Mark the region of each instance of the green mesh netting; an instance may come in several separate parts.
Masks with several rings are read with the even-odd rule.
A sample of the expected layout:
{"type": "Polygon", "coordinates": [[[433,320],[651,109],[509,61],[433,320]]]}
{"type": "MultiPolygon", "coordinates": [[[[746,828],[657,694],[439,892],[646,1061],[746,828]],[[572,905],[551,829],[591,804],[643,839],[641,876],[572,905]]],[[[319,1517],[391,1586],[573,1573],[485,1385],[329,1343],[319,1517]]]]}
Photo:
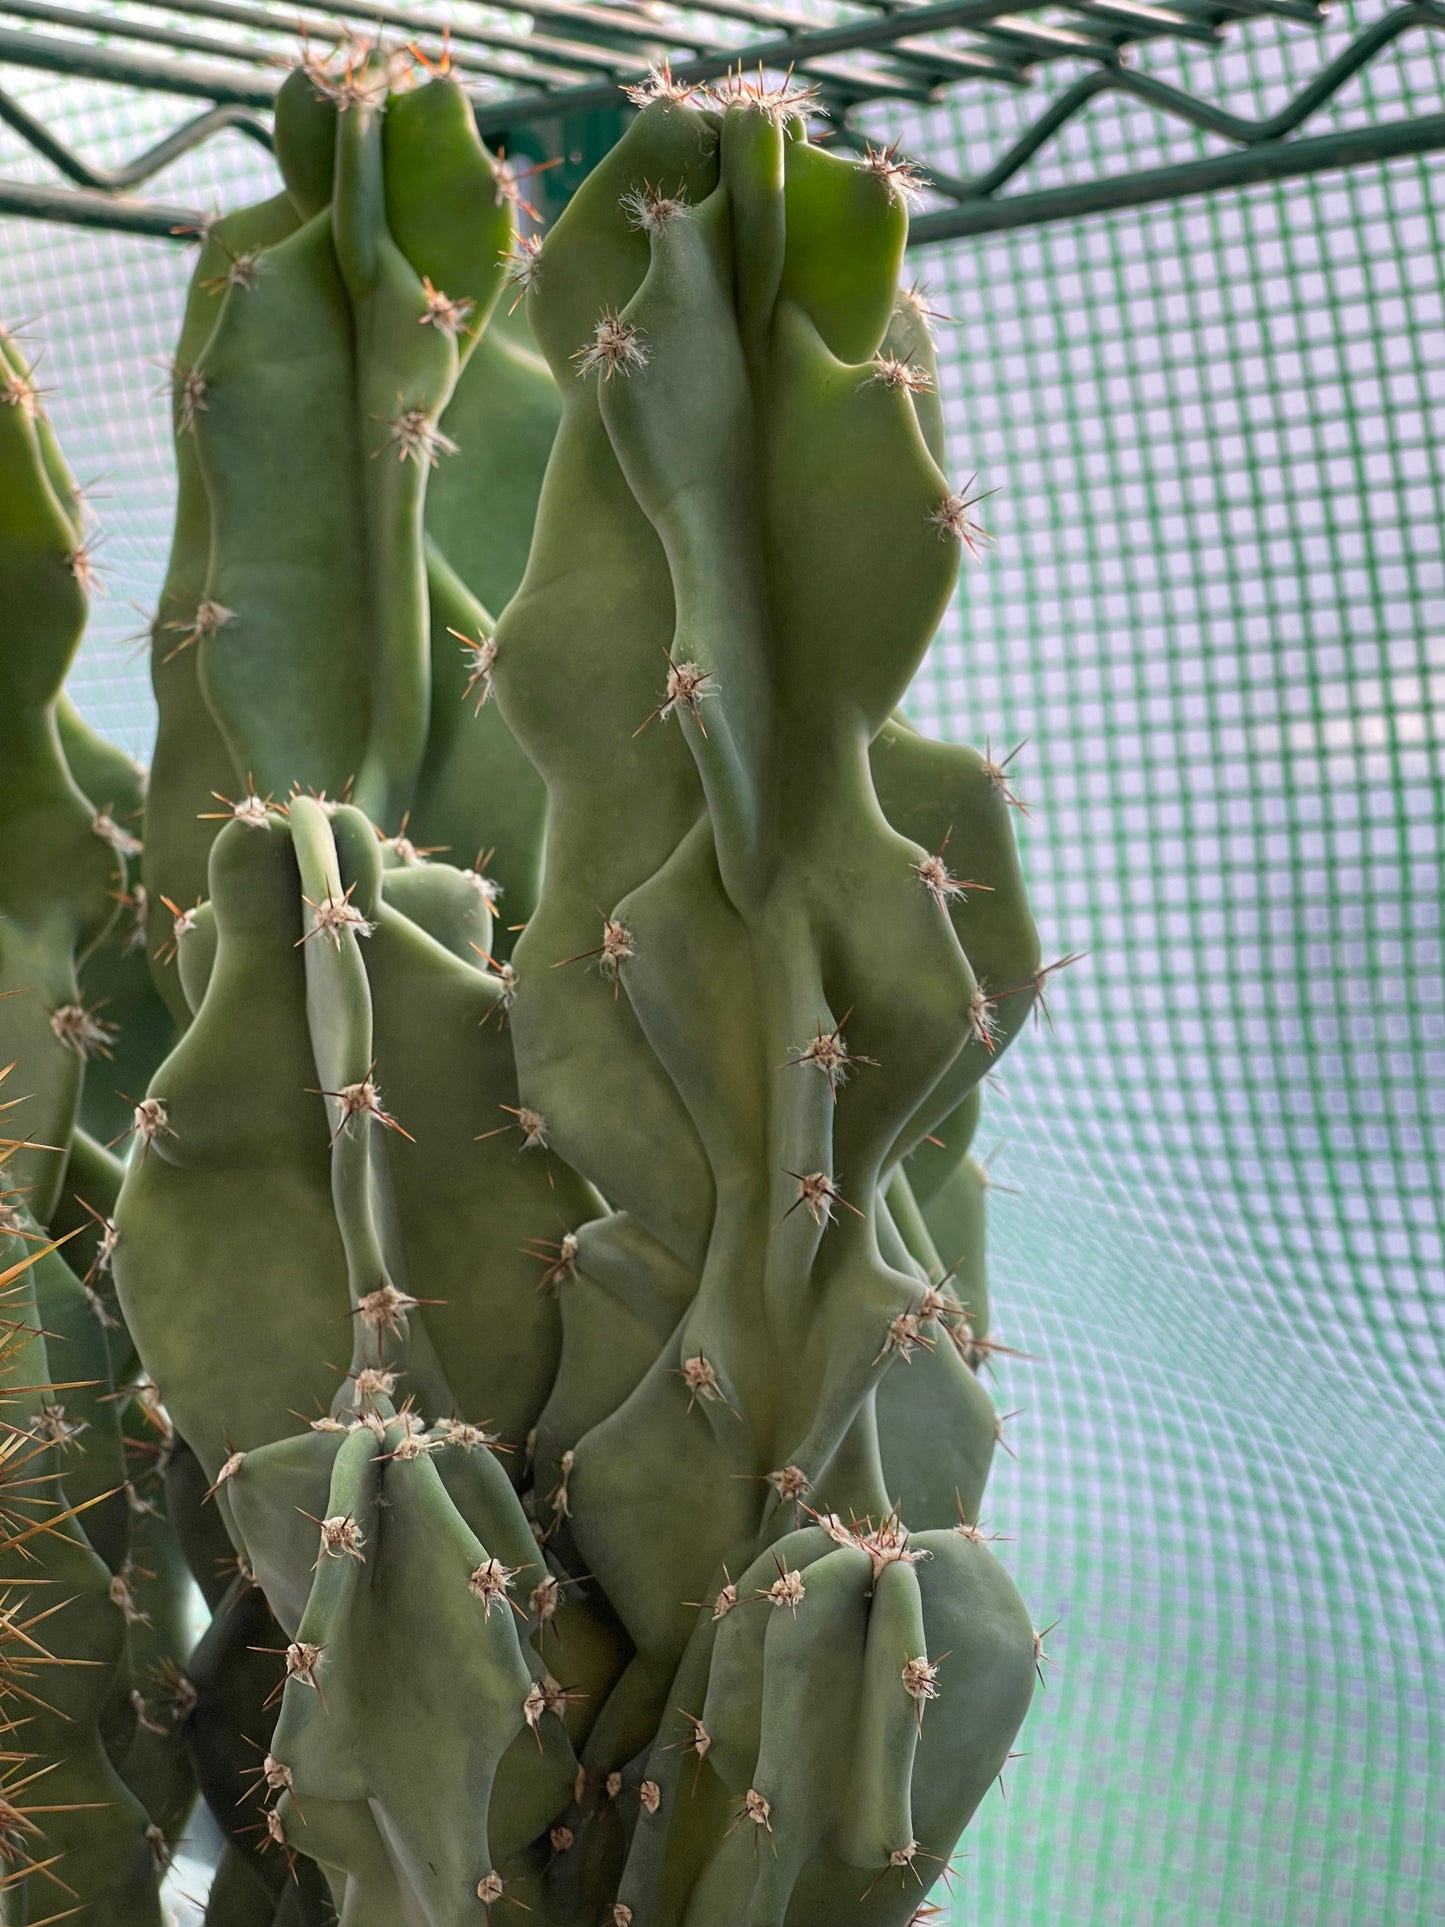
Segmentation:
{"type": "MultiPolygon", "coordinates": [[[[996,553],[967,571],[956,610],[913,694],[925,728],[1024,749],[1015,764],[1025,859],[1047,941],[1091,954],[1057,984],[1056,1026],[1010,1055],[990,1106],[995,1294],[1002,1333],[1042,1363],[1001,1362],[1000,1406],[1021,1407],[990,1487],[989,1518],[1057,1659],[1006,1780],[971,1829],[955,1880],[956,1920],[972,1927],[1134,1927],[1238,1921],[1254,1927],[1368,1927],[1445,1920],[1445,1742],[1442,1731],[1445,1263],[1439,1124],[1445,1101],[1440,855],[1445,724],[1445,272],[1445,160],[1413,160],[957,244],[919,260],[942,309],[955,467],[992,488],[996,553]]],[[[101,511],[109,586],[78,674],[78,698],[95,724],[143,751],[150,723],[143,664],[120,644],[155,598],[168,533],[168,434],[146,358],[169,345],[189,259],[164,245],[8,223],[0,256],[0,313],[40,315],[58,423],[77,470],[109,475],[101,511]]],[[[1347,7],[1324,33],[1282,23],[1251,27],[1224,53],[1159,44],[1139,64],[1243,112],[1272,112],[1381,6],[1347,7]]],[[[1022,189],[1191,157],[1216,145],[1137,105],[1104,103],[1016,184],[1022,189]]],[[[96,161],[126,157],[181,117],[176,105],[33,76],[13,89],[96,161]]],[[[953,172],[986,165],[1038,103],[979,91],[919,123],[872,117],[953,172]]],[[[1414,37],[1341,98],[1335,124],[1439,110],[1445,87],[1430,41],[1414,37]]],[[[155,191],[186,205],[227,205],[269,187],[266,157],[231,140],[177,166],[155,191]]],[[[0,171],[42,174],[0,137],[0,171]]]]}

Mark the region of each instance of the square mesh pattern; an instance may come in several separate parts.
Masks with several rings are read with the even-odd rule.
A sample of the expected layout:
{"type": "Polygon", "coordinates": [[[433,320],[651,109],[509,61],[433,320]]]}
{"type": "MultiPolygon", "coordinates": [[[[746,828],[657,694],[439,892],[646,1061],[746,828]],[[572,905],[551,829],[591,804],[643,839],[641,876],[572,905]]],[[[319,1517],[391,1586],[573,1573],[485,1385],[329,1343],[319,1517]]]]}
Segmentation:
{"type": "MultiPolygon", "coordinates": [[[[993,1082],[983,1145],[997,1140],[992,1262],[1001,1332],[1043,1362],[1000,1361],[997,1395],[1018,1460],[997,1459],[988,1515],[1055,1658],[1012,1765],[971,1828],[952,1888],[959,1927],[1392,1926],[1445,1920],[1441,1435],[1445,1309],[1440,1140],[1445,1042],[1440,876],[1445,707],[1445,552],[1441,450],[1445,387],[1444,159],[1411,160],[966,242],[920,257],[938,305],[955,474],[979,470],[997,550],[966,570],[957,603],[912,694],[914,716],[930,732],[1013,747],[1026,866],[1049,953],[1090,952],[1055,985],[1056,1031],[1024,1039],[993,1082]]],[[[148,363],[173,337],[190,257],[165,245],[10,223],[0,264],[0,313],[38,315],[58,426],[78,473],[107,472],[108,581],[75,680],[93,722],[142,752],[152,724],[143,663],[117,645],[154,603],[169,536],[167,411],[148,363]]],[[[1254,25],[1221,53],[1164,43],[1137,56],[1147,70],[1253,117],[1277,111],[1381,6],[1343,7],[1324,30],[1254,25]]],[[[1187,159],[1222,145],[1133,101],[1101,101],[1017,181],[1019,191],[1187,159]]],[[[6,83],[93,159],[128,156],[181,117],[177,106],[25,75],[6,83]]],[[[955,174],[983,169],[1037,111],[1038,99],[973,88],[962,105],[872,126],[955,174]]],[[[1441,108],[1439,42],[1414,32],[1307,131],[1441,108]]],[[[231,138],[178,165],[153,191],[185,205],[231,205],[272,189],[266,157],[231,138]]],[[[21,170],[0,130],[0,171],[21,170]]]]}
{"type": "MultiPolygon", "coordinates": [[[[1056,984],[1057,1034],[1028,1040],[1004,1063],[984,1127],[1004,1140],[994,1171],[1027,1195],[996,1198],[992,1238],[997,1316],[1042,1368],[999,1361],[1021,1464],[996,1460],[989,1505],[1008,1560],[1062,1664],[1030,1719],[1004,1802],[984,1807],[955,1882],[959,1923],[1266,1922],[1321,1927],[1445,1920],[1445,1869],[1426,1817],[1441,1807],[1440,1534],[1429,1522],[1445,1465],[1439,1424],[1445,1311],[1440,1135],[1445,1049],[1440,862],[1445,731],[1445,552],[1440,501],[1445,389],[1439,159],[1411,160],[959,243],[924,258],[936,305],[958,318],[941,339],[955,473],[980,472],[998,548],[965,572],[957,604],[912,694],[915,717],[933,733],[1024,748],[1010,770],[1032,815],[1018,825],[1046,947],[1091,953],[1056,984]]],[[[1245,116],[1274,113],[1381,8],[1350,9],[1324,34],[1266,25],[1222,55],[1162,46],[1140,64],[1245,116]]],[[[1190,158],[1223,145],[1117,97],[1095,107],[1016,181],[1017,192],[1190,158]]],[[[951,172],[979,172],[1007,147],[1037,103],[1007,95],[928,117],[904,141],[951,172]]],[[[1440,109],[1437,45],[1417,33],[1308,130],[1440,109]]]]}

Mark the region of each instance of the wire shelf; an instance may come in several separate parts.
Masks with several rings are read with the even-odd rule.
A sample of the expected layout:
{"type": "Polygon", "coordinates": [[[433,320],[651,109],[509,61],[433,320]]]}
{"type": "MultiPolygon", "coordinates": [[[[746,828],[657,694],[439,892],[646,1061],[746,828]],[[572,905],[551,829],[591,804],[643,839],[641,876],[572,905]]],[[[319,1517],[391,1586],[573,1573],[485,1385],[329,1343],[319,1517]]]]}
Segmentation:
{"type": "Polygon", "coordinates": [[[1254,120],[1151,75],[1143,61],[1152,42],[1189,42],[1214,50],[1266,19],[1317,30],[1327,18],[1323,0],[1080,0],[1029,9],[1012,0],[828,0],[807,10],[752,0],[709,0],[681,7],[644,0],[529,0],[517,7],[462,0],[440,12],[354,0],[283,10],[248,0],[153,0],[90,8],[33,0],[0,3],[0,67],[30,68],[204,104],[161,139],[116,168],[93,167],[1,86],[0,118],[61,177],[57,183],[0,180],[0,213],[164,237],[194,233],[204,214],[137,195],[181,156],[229,132],[269,147],[273,99],[301,38],[325,45],[347,35],[414,46],[434,57],[446,45],[487,140],[516,152],[563,154],[564,164],[545,184],[555,206],[626,123],[621,87],[666,58],[677,78],[704,84],[737,67],[789,70],[818,89],[818,104],[841,145],[862,145],[858,119],[929,109],[971,88],[999,88],[1046,97],[1026,130],[988,167],[970,178],[929,172],[931,205],[912,227],[916,245],[1445,147],[1445,110],[1309,134],[1302,130],[1405,34],[1445,28],[1445,7],[1432,0],[1408,0],[1364,29],[1277,113],[1254,120]],[[1224,143],[1224,150],[1173,166],[1111,175],[1038,191],[1008,191],[1033,161],[1100,101],[1124,93],[1224,143]]]}

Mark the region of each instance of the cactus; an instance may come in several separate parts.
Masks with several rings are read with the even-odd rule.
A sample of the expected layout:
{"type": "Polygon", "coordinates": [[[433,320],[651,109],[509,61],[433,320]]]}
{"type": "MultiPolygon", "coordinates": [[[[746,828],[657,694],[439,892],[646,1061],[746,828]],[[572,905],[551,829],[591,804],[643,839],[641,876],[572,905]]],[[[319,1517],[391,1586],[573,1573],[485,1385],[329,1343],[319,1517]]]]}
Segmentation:
{"type": "MultiPolygon", "coordinates": [[[[552,379],[526,340],[525,318],[498,312],[515,227],[511,180],[475,138],[465,98],[442,70],[412,90],[406,61],[353,50],[325,62],[307,55],[280,91],[275,132],[285,191],[216,223],[204,237],[170,371],[179,498],[170,565],[151,637],[160,724],[144,830],[153,973],[176,1022],[188,1024],[215,936],[205,866],[219,825],[264,817],[268,790],[355,791],[386,826],[387,893],[474,964],[472,944],[505,958],[511,935],[490,916],[498,896],[523,919],[535,890],[543,791],[474,675],[493,622],[481,599],[500,607],[519,579],[558,404],[552,379]],[[445,875],[426,866],[427,844],[465,852],[445,875]],[[497,856],[460,871],[473,850],[497,856]]],[[[256,1802],[252,1770],[269,1742],[280,1663],[275,1626],[243,1574],[221,1599],[217,1565],[235,1566],[200,1522],[187,1522],[192,1565],[216,1616],[188,1668],[199,1700],[186,1728],[196,1775],[228,1842],[221,1915],[261,1885],[283,1902],[287,1869],[256,1802]]],[[[534,1331],[533,1265],[525,1259],[518,1340],[534,1331]]],[[[543,1341],[520,1370],[545,1374],[551,1352],[543,1341]]]]}
{"type": "MultiPolygon", "coordinates": [[[[1007,765],[921,738],[895,711],[946,603],[962,548],[983,534],[946,478],[925,314],[899,288],[911,179],[890,153],[823,154],[805,138],[804,96],[739,79],[700,104],[665,76],[524,269],[528,323],[562,393],[524,579],[474,668],[495,705],[441,710],[437,630],[476,615],[437,538],[427,549],[425,484],[461,342],[427,324],[438,291],[494,300],[497,275],[463,219],[501,206],[445,77],[390,99],[375,57],[289,80],[277,115],[289,205],[234,218],[208,245],[234,257],[219,311],[192,292],[195,463],[157,639],[162,738],[175,760],[147,808],[147,847],[192,865],[174,935],[173,1009],[187,1024],[134,1115],[114,1265],[126,1323],[241,1567],[194,1664],[208,1784],[231,1837],[213,1907],[244,1918],[252,1874],[234,1813],[249,1766],[263,1861],[322,1873],[346,1922],[463,1923],[514,1904],[554,1927],[820,1927],[841,1918],[893,1927],[944,1870],[1028,1708],[1040,1640],[978,1520],[999,1421],[977,1373],[1003,1349],[989,1331],[982,1242],[986,1174],[969,1153],[981,1081],[1047,989],[1011,836],[1007,765]],[[427,799],[512,833],[505,860],[529,915],[510,962],[500,963],[489,892],[460,866],[413,861],[427,799]],[[252,1573],[278,1623],[274,1731],[254,1729],[233,1610],[264,1618],[252,1573]],[[228,765],[219,834],[182,827],[207,772],[228,765]],[[295,423],[295,464],[266,468],[265,407],[295,423]],[[517,784],[519,744],[546,791],[542,879],[536,778],[517,784]]],[[[460,484],[434,513],[453,549],[467,538],[460,484]]]]}
{"type": "Polygon", "coordinates": [[[767,1922],[905,1918],[999,1768],[1028,1702],[1036,1649],[1028,1618],[976,1524],[998,1421],[975,1373],[989,1346],[981,1309],[944,1283],[979,1177],[960,1170],[979,1084],[1043,983],[1008,829],[1008,801],[991,760],[923,742],[892,716],[948,597],[973,503],[940,472],[918,304],[897,297],[909,180],[886,153],[852,165],[809,146],[790,93],[734,82],[716,113],[674,97],[664,79],[635,126],[584,186],[542,249],[529,311],[565,399],[526,578],[497,629],[497,690],[504,714],[549,785],[545,888],[515,955],[519,1082],[563,1158],[598,1184],[616,1215],[583,1231],[578,1285],[564,1297],[563,1366],[539,1427],[538,1456],[570,1462],[567,1544],[623,1622],[636,1654],[589,1735],[569,1890],[610,1899],[620,1918],[767,1922]],[[589,1263],[626,1237],[632,1298],[665,1338],[600,1366],[585,1342],[589,1263]],[[616,1769],[643,1805],[598,1818],[596,1788],[616,1769]],[[601,945],[601,972],[549,967],[601,945]],[[681,1767],[708,1741],[694,1792],[681,1767]],[[922,1211],[908,1174],[919,1151],[922,1211]]]}
{"type": "Polygon", "coordinates": [[[0,603],[0,992],[0,1279],[10,1288],[4,1324],[0,1467],[0,1608],[10,1649],[0,1686],[21,1704],[4,1706],[8,1751],[3,1887],[26,1919],[57,1918],[71,1901],[122,1927],[159,1927],[159,1873],[189,1814],[195,1790],[178,1732],[185,1699],[179,1663],[188,1584],[160,1497],[162,1418],[146,1396],[132,1396],[136,1356],[108,1298],[109,1214],[122,1175],[117,1161],[80,1126],[107,1117],[109,1060],[121,1058],[141,1089],[170,1028],[133,944],[111,937],[134,896],[127,867],[139,847],[125,821],[138,802],[138,773],[85,728],[60,693],[85,618],[90,569],[79,504],[18,342],[0,335],[0,603]],[[169,1717],[152,1716],[165,1685],[175,1689],[169,1717]]]}
{"type": "MultiPolygon", "coordinates": [[[[518,1104],[498,982],[430,937],[386,899],[378,838],[361,812],[297,797],[286,814],[226,825],[211,851],[212,920],[182,943],[215,936],[204,992],[189,1031],[153,1082],[144,1155],[134,1154],[118,1215],[117,1274],[128,1319],[176,1422],[215,1486],[215,1500],[289,1635],[288,1665],[301,1665],[315,1639],[301,1625],[309,1590],[336,1584],[354,1553],[378,1557],[374,1503],[357,1492],[342,1506],[346,1480],[378,1479],[377,1440],[387,1445],[388,1546],[435,1512],[454,1538],[468,1539],[464,1516],[512,1568],[538,1551],[494,1443],[521,1449],[550,1383],[557,1350],[557,1300],[539,1291],[531,1246],[596,1209],[581,1186],[543,1151],[528,1152],[492,1129],[500,1104],[518,1104]],[[411,1142],[409,1121],[426,1118],[428,1151],[411,1142]],[[336,1364],[351,1312],[350,1371],[336,1364]],[[206,1289],[185,1292],[203,1252],[206,1289]],[[199,1357],[219,1361],[214,1379],[196,1375],[199,1357]]],[[[343,1745],[341,1763],[319,1771],[317,1800],[305,1799],[306,1851],[329,1866],[346,1866],[352,1848],[322,1843],[328,1784],[340,1783],[332,1829],[365,1856],[384,1857],[343,1745]]],[[[479,1730],[515,1731],[530,1681],[508,1618],[493,1614],[492,1637],[512,1641],[508,1669],[482,1650],[474,1667],[519,1687],[505,1719],[477,1717],[479,1730]]],[[[403,1560],[392,1625],[357,1629],[383,1656],[394,1642],[398,1690],[417,1690],[404,1654],[415,1635],[403,1560]]],[[[418,1649],[460,1666],[470,1594],[463,1583],[455,1636],[414,1638],[418,1649]]],[[[384,1716],[370,1737],[378,1768],[416,1795],[416,1776],[384,1741],[384,1716]]],[[[466,1683],[456,1677],[445,1690],[463,1714],[466,1683]]],[[[517,1797],[529,1815],[546,1805],[532,1789],[517,1797]]],[[[469,1775],[452,1780],[457,1801],[473,1797],[469,1775]]],[[[536,1778],[525,1749],[516,1778],[536,1778]]]]}
{"type": "Polygon", "coordinates": [[[352,52],[341,66],[307,57],[282,86],[276,108],[276,148],[286,191],[216,224],[205,237],[172,367],[179,491],[171,564],[152,631],[152,675],[161,719],[147,817],[146,880],[151,902],[169,905],[150,940],[158,980],[179,1022],[189,1015],[174,969],[174,927],[206,893],[206,856],[217,825],[253,794],[285,796],[292,787],[353,796],[392,837],[393,863],[438,844],[466,859],[486,841],[499,852],[483,886],[528,913],[540,834],[541,788],[490,706],[473,719],[462,704],[493,623],[477,592],[505,600],[518,577],[557,403],[549,376],[504,318],[494,321],[514,231],[513,188],[477,138],[464,94],[444,73],[408,88],[405,62],[352,52]],[[434,468],[455,462],[455,467],[426,509],[434,468]]]}

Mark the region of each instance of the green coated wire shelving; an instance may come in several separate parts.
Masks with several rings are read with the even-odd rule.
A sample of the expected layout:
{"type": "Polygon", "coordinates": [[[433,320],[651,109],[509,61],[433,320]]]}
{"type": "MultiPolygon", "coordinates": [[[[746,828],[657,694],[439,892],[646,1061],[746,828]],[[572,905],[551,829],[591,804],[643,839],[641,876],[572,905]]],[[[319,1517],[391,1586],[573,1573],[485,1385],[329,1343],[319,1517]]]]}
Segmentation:
{"type": "Polygon", "coordinates": [[[935,106],[963,88],[989,86],[1050,96],[1008,148],[972,177],[930,171],[935,205],[914,224],[916,245],[1445,148],[1445,113],[1422,113],[1314,135],[1301,131],[1401,35],[1445,28],[1445,8],[1430,0],[1408,0],[1371,23],[1272,115],[1253,119],[1173,85],[1136,65],[1137,54],[1163,39],[1216,47],[1265,20],[1318,28],[1327,16],[1322,0],[1072,0],[1025,8],[1012,0],[835,0],[805,13],[753,0],[715,0],[679,7],[531,0],[524,6],[460,5],[443,18],[412,8],[345,0],[295,11],[235,0],[152,0],[144,9],[71,7],[42,0],[11,0],[0,15],[23,25],[0,27],[0,66],[31,68],[206,103],[159,141],[114,169],[91,167],[1,88],[0,117],[69,184],[0,182],[0,212],[160,236],[193,231],[201,212],[136,199],[135,192],[188,152],[228,131],[268,145],[267,112],[297,32],[325,41],[341,30],[452,49],[453,66],[471,82],[478,125],[486,138],[525,146],[551,138],[566,163],[548,191],[563,196],[617,127],[619,86],[666,57],[680,79],[712,80],[734,65],[792,68],[813,84],[840,140],[856,140],[855,118],[869,106],[935,106]],[[1007,193],[1010,184],[1074,120],[1111,93],[1131,96],[1229,143],[1230,151],[1167,167],[1112,175],[1041,193],[1007,193]],[[1064,65],[1086,70],[1060,89],[1048,84],[1064,65]]]}

